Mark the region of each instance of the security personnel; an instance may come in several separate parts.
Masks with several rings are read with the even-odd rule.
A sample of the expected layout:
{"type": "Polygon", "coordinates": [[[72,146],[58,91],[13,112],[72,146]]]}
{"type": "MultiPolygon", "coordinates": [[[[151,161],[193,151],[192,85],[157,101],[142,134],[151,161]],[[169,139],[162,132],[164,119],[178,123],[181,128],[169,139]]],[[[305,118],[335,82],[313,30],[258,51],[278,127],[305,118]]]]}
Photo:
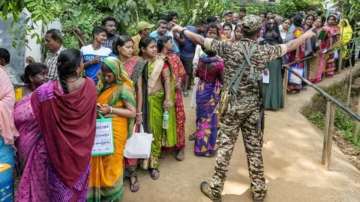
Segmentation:
{"type": "Polygon", "coordinates": [[[187,37],[197,43],[217,52],[219,56],[223,58],[225,62],[225,83],[223,91],[223,96],[229,96],[228,102],[224,103],[226,107],[220,120],[219,141],[218,150],[216,158],[215,172],[209,182],[201,182],[201,189],[202,193],[212,200],[217,202],[221,201],[221,195],[232,154],[237,138],[241,131],[244,141],[248,164],[252,195],[253,199],[258,202],[263,201],[265,197],[267,189],[265,181],[262,152],[263,140],[263,134],[261,131],[261,117],[260,119],[261,105],[258,80],[260,80],[261,71],[264,69],[266,64],[272,60],[282,56],[303,44],[306,40],[316,35],[311,29],[298,38],[285,44],[275,45],[259,45],[257,42],[262,24],[262,20],[259,16],[249,15],[244,17],[242,26],[243,38],[241,41],[233,43],[219,41],[214,39],[205,38],[189,31],[178,25],[174,26],[173,31],[182,33],[187,37]]]}

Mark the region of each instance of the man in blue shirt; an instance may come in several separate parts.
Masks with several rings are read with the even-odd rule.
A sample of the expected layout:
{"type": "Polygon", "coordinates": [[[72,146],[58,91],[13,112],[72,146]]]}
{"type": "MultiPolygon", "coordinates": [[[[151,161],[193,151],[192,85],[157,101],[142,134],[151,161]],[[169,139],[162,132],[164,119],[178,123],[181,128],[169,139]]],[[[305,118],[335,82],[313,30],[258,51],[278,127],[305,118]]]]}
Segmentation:
{"type": "Polygon", "coordinates": [[[171,32],[168,31],[168,22],[165,20],[159,20],[158,23],[158,27],[156,31],[151,32],[149,36],[157,41],[158,41],[160,37],[164,36],[168,36],[172,37],[173,47],[172,51],[177,54],[179,54],[180,51],[177,45],[174,40],[174,38],[171,32]]]}
{"type": "MultiPolygon", "coordinates": [[[[184,96],[188,96],[188,90],[190,90],[193,77],[193,60],[196,48],[196,44],[193,43],[190,39],[185,36],[180,36],[179,44],[180,46],[180,58],[185,68],[187,75],[184,88],[184,96]]],[[[206,26],[206,22],[202,21],[197,25],[197,27],[189,25],[185,28],[190,31],[198,34],[202,34],[205,32],[206,26]]]]}

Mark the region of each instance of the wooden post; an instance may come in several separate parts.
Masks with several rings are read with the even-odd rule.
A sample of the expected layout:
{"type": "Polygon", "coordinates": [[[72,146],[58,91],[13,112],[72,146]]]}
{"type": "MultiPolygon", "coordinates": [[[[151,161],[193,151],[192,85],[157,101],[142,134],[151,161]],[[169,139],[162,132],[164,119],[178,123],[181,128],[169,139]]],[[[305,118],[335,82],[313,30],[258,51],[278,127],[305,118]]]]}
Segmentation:
{"type": "Polygon", "coordinates": [[[327,102],[326,111],[325,128],[325,132],[323,145],[322,158],[322,164],[325,165],[325,168],[328,169],[331,162],[332,142],[332,137],[334,130],[335,108],[336,109],[335,105],[328,100],[327,102]]]}
{"type": "Polygon", "coordinates": [[[351,105],[351,93],[352,87],[353,77],[352,70],[352,66],[350,66],[349,69],[349,77],[348,86],[347,99],[346,103],[349,108],[351,105]]]}
{"type": "Polygon", "coordinates": [[[343,63],[342,52],[342,46],[340,46],[340,48],[338,50],[339,57],[338,70],[339,74],[342,70],[343,63]]]}
{"type": "MultiPolygon", "coordinates": [[[[355,127],[354,134],[356,139],[354,140],[357,142],[359,141],[360,137],[360,122],[355,120],[354,123],[355,121],[355,127]]],[[[360,111],[360,97],[358,97],[357,109],[356,112],[359,113],[360,111]]]]}
{"type": "Polygon", "coordinates": [[[349,108],[351,105],[351,97],[352,83],[353,75],[352,71],[353,67],[352,60],[352,56],[351,56],[353,51],[355,47],[354,42],[352,46],[350,49],[350,59],[349,76],[348,90],[347,95],[347,103],[346,103],[349,108]]]}
{"type": "Polygon", "coordinates": [[[285,68],[284,76],[283,81],[283,102],[285,108],[286,105],[287,95],[288,79],[288,72],[289,72],[287,68],[285,68]]]}

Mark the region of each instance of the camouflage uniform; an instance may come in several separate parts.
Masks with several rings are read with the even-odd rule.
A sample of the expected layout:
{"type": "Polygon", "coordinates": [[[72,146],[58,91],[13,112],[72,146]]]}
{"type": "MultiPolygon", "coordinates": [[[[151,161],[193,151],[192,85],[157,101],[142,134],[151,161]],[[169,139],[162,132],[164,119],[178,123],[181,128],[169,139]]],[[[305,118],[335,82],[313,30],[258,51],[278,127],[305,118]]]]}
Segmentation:
{"type": "MultiPolygon", "coordinates": [[[[244,39],[238,42],[232,44],[210,39],[205,39],[205,47],[216,51],[225,60],[225,84],[224,88],[228,88],[227,82],[229,82],[239,67],[244,61],[244,51],[250,52],[249,50],[254,46],[254,51],[250,59],[252,66],[248,66],[245,70],[236,95],[231,97],[227,108],[220,121],[218,153],[216,159],[215,172],[209,184],[213,198],[221,200],[221,195],[229,164],[237,137],[241,131],[243,136],[249,169],[249,174],[251,181],[251,188],[254,199],[264,199],[267,188],[265,182],[262,153],[263,135],[259,126],[260,118],[260,109],[261,103],[260,98],[258,81],[260,78],[261,72],[265,67],[266,63],[283,55],[281,45],[270,46],[272,45],[260,45],[255,41],[248,39],[244,39]]],[[[261,27],[261,20],[258,16],[250,15],[244,18],[243,26],[255,29],[255,31],[261,27]]]]}

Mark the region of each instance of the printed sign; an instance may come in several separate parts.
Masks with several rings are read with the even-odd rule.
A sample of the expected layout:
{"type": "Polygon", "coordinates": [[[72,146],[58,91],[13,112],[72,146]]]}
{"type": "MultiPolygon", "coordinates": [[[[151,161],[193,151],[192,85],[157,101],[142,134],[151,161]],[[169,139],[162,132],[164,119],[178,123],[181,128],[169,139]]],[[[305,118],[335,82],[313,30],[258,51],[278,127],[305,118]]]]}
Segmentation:
{"type": "Polygon", "coordinates": [[[114,153],[114,141],[113,137],[112,120],[111,118],[101,118],[96,120],[96,132],[94,144],[92,150],[92,156],[100,156],[112,154],[114,153]]]}

